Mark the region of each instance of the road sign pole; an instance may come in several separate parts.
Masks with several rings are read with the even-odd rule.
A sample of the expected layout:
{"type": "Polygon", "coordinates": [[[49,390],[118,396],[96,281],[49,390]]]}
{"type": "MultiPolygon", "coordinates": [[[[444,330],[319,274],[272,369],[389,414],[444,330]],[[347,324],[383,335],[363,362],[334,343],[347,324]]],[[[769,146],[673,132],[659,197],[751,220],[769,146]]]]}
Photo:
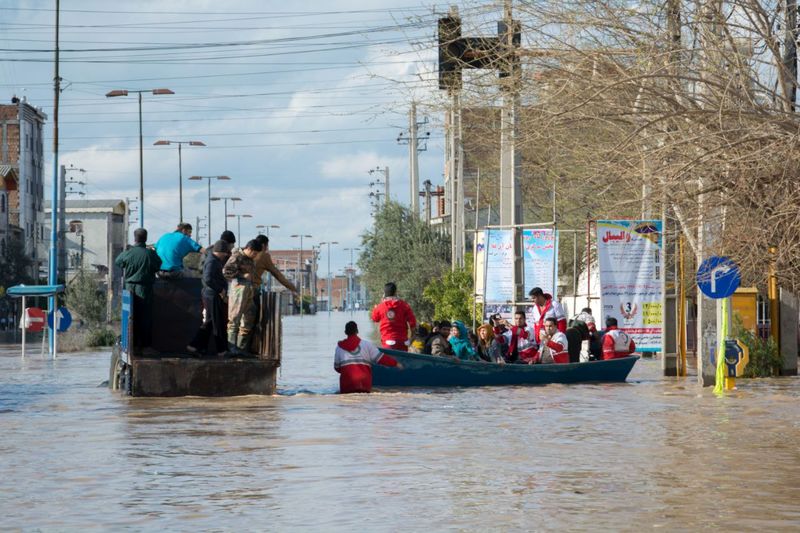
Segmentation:
{"type": "Polygon", "coordinates": [[[20,326],[22,330],[22,358],[26,357],[25,356],[26,350],[26,331],[27,323],[26,308],[26,299],[23,295],[21,300],[22,310],[20,316],[20,326]]]}

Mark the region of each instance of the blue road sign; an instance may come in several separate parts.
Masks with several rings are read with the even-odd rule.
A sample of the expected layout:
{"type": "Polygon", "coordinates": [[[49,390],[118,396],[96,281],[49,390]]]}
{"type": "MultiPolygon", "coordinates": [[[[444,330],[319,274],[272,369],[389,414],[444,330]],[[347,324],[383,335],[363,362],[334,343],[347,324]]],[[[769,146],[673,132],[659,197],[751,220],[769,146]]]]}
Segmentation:
{"type": "Polygon", "coordinates": [[[129,351],[129,324],[132,307],[132,296],[130,290],[123,290],[122,294],[121,317],[121,350],[126,353],[129,351]]]}
{"type": "MultiPolygon", "coordinates": [[[[72,322],[72,318],[71,314],[66,307],[60,307],[55,311],[58,315],[58,323],[57,332],[65,332],[70,326],[72,322]]],[[[49,312],[47,318],[49,328],[53,328],[53,312],[49,312]]]]}
{"type": "Polygon", "coordinates": [[[739,286],[741,282],[741,275],[738,267],[730,258],[726,257],[713,256],[703,261],[698,270],[696,278],[698,286],[703,293],[710,298],[715,299],[727,298],[733,294],[739,286]]]}

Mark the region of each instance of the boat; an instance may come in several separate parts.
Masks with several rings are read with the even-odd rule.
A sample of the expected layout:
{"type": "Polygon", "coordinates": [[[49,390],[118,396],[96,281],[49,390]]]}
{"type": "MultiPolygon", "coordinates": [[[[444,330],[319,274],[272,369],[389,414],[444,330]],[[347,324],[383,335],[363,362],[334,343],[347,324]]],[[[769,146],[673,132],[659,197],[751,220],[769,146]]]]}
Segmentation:
{"type": "Polygon", "coordinates": [[[373,365],[373,387],[464,387],[481,386],[567,384],[605,382],[624,382],[640,356],[630,356],[609,360],[559,364],[538,364],[534,365],[508,364],[504,365],[479,361],[460,361],[453,358],[406,352],[381,348],[381,352],[394,358],[402,365],[402,369],[377,365],[373,365]]]}

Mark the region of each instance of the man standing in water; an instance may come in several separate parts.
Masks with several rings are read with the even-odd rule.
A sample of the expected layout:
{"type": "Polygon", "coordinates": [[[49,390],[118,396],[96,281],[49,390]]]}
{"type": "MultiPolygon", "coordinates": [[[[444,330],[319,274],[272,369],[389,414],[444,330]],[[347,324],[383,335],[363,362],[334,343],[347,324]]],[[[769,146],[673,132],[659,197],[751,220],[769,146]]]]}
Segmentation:
{"type": "Polygon", "coordinates": [[[115,264],[124,271],[124,287],[131,292],[133,311],[133,340],[135,349],[143,355],[153,355],[155,351],[151,349],[152,333],[152,321],[153,287],[156,272],[161,268],[162,261],[156,252],[146,247],[148,232],[143,228],[139,228],[134,231],[134,245],[116,257],[115,264]]]}
{"type": "Polygon", "coordinates": [[[397,288],[395,283],[390,282],[385,285],[384,291],[385,295],[382,301],[372,310],[371,319],[380,324],[381,344],[385,348],[403,351],[408,351],[407,343],[409,332],[416,328],[416,318],[408,303],[396,296],[397,288]]]}
{"type": "Polygon", "coordinates": [[[346,338],[338,343],[335,351],[334,368],[340,375],[340,393],[371,393],[372,381],[372,365],[377,364],[402,369],[401,365],[393,358],[385,354],[381,354],[375,345],[368,341],[359,338],[357,325],[353,320],[344,325],[346,338]]]}

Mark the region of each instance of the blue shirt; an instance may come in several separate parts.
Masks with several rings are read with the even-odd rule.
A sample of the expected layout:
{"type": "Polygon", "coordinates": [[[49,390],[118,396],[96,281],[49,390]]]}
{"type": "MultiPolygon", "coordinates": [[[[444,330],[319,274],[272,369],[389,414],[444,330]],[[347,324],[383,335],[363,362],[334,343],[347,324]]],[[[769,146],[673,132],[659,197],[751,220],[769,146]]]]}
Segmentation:
{"type": "Polygon", "coordinates": [[[201,245],[189,237],[178,231],[175,231],[164,235],[158,240],[155,246],[155,249],[162,262],[161,270],[183,270],[183,259],[189,252],[198,252],[202,249],[201,245]]]}

